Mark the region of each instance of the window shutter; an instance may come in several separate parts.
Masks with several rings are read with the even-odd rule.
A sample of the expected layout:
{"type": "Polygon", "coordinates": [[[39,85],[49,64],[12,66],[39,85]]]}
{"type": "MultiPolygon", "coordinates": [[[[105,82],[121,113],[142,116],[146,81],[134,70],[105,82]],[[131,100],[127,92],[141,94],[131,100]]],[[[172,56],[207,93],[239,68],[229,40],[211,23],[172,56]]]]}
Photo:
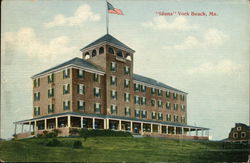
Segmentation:
{"type": "Polygon", "coordinates": [[[77,87],[77,92],[79,95],[80,91],[80,84],[78,84],[77,87]]]}

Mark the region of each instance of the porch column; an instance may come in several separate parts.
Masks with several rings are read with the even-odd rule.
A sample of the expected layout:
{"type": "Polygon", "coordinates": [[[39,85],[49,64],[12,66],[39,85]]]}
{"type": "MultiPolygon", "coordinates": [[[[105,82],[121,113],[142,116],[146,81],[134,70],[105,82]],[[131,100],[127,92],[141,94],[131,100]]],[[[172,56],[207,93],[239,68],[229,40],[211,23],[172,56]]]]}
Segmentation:
{"type": "Polygon", "coordinates": [[[57,130],[58,126],[58,117],[55,117],[55,127],[57,130]]]}
{"type": "Polygon", "coordinates": [[[182,128],[182,135],[184,135],[184,128],[182,126],[181,130],[182,128]]]}
{"type": "Polygon", "coordinates": [[[133,125],[131,120],[130,125],[130,131],[133,132],[133,125]]]}
{"type": "Polygon", "coordinates": [[[106,129],[106,119],[103,119],[103,129],[106,129]]]}
{"type": "Polygon", "coordinates": [[[204,136],[204,130],[203,129],[201,130],[202,134],[201,132],[202,136],[204,136]]]}
{"type": "Polygon", "coordinates": [[[118,130],[122,131],[121,130],[122,126],[121,125],[121,120],[119,120],[119,126],[118,130]]]}
{"type": "Polygon", "coordinates": [[[23,133],[23,128],[24,124],[22,124],[21,132],[23,133]]]}
{"type": "Polygon", "coordinates": [[[69,127],[71,127],[71,121],[70,116],[67,116],[68,126],[69,127]]]}
{"type": "Polygon", "coordinates": [[[207,135],[209,138],[209,130],[207,130],[207,135]]]}
{"type": "Polygon", "coordinates": [[[159,128],[158,133],[162,134],[160,133],[162,133],[162,125],[160,123],[158,130],[159,128]]]}
{"type": "Polygon", "coordinates": [[[15,122],[14,134],[16,134],[17,126],[17,124],[15,122]]]}
{"type": "Polygon", "coordinates": [[[83,117],[81,117],[80,120],[80,127],[83,128],[83,117]]]}
{"type": "Polygon", "coordinates": [[[109,129],[109,119],[106,119],[106,129],[109,129]]]}
{"type": "Polygon", "coordinates": [[[191,128],[189,128],[189,136],[191,136],[191,128]]]}
{"type": "Polygon", "coordinates": [[[44,119],[44,130],[47,130],[47,119],[44,119]]]}
{"type": "Polygon", "coordinates": [[[168,126],[166,126],[166,134],[168,134],[168,126]]]}
{"type": "Polygon", "coordinates": [[[143,123],[141,123],[141,133],[143,133],[143,123]]]}
{"type": "Polygon", "coordinates": [[[153,133],[153,124],[151,122],[151,133],[153,133]]]}
{"type": "Polygon", "coordinates": [[[174,133],[176,136],[176,127],[174,127],[174,133]]]}
{"type": "Polygon", "coordinates": [[[29,120],[29,132],[31,132],[31,122],[29,120]]]}
{"type": "Polygon", "coordinates": [[[95,118],[91,119],[93,120],[92,123],[92,128],[95,129],[95,118]]]}
{"type": "Polygon", "coordinates": [[[196,136],[198,136],[198,130],[196,128],[196,136]]]}
{"type": "Polygon", "coordinates": [[[34,124],[34,133],[37,129],[37,121],[35,119],[34,124]]]}

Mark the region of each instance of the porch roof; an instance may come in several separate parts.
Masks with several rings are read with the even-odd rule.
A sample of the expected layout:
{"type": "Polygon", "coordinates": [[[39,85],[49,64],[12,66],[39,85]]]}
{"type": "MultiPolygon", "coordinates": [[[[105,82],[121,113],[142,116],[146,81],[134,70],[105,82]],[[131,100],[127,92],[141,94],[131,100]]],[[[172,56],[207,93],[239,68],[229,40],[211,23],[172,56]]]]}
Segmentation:
{"type": "Polygon", "coordinates": [[[180,124],[171,122],[166,122],[150,120],[140,119],[133,118],[127,117],[118,116],[112,115],[94,114],[90,114],[78,112],[66,112],[62,113],[59,113],[50,115],[42,116],[30,119],[18,121],[14,122],[14,124],[22,123],[26,123],[32,121],[39,120],[48,119],[60,116],[69,116],[67,115],[76,116],[83,116],[99,118],[104,118],[115,119],[131,121],[140,122],[149,123],[153,123],[166,125],[170,126],[183,127],[187,128],[198,129],[209,130],[209,128],[193,126],[191,125],[180,124]]]}

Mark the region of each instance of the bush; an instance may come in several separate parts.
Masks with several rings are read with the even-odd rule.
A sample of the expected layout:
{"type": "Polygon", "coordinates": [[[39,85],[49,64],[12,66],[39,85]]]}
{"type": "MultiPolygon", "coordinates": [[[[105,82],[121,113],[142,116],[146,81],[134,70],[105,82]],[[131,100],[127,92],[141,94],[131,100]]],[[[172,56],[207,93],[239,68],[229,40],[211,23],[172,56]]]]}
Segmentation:
{"type": "Polygon", "coordinates": [[[82,136],[85,140],[89,137],[96,137],[100,136],[107,137],[132,137],[131,133],[122,131],[106,130],[94,130],[80,129],[79,134],[81,138],[82,136]]]}
{"type": "Polygon", "coordinates": [[[37,134],[36,137],[39,138],[43,138],[45,136],[42,134],[37,134]]]}
{"type": "Polygon", "coordinates": [[[74,140],[73,147],[74,148],[82,148],[82,142],[78,140],[76,140],[75,142],[74,140]]]}
{"type": "Polygon", "coordinates": [[[47,146],[54,147],[60,145],[61,142],[58,140],[54,138],[54,139],[48,141],[46,145],[47,146]]]}
{"type": "Polygon", "coordinates": [[[70,135],[79,135],[79,129],[75,128],[70,128],[70,132],[69,130],[70,135]]]}

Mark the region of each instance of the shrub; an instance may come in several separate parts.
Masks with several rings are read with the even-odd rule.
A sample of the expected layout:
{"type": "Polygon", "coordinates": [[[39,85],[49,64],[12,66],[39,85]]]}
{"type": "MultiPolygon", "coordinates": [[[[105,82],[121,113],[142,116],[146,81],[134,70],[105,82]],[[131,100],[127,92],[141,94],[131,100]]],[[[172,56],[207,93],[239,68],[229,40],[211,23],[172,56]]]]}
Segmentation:
{"type": "Polygon", "coordinates": [[[48,141],[46,145],[47,146],[54,147],[60,145],[60,141],[54,138],[54,139],[48,141]]]}
{"type": "Polygon", "coordinates": [[[76,140],[75,142],[74,140],[73,147],[74,148],[82,148],[82,142],[78,140],[76,140]]]}
{"type": "Polygon", "coordinates": [[[79,129],[75,128],[70,128],[70,132],[69,130],[70,135],[79,135],[79,129]]]}
{"type": "Polygon", "coordinates": [[[81,129],[79,132],[80,137],[82,137],[86,140],[89,137],[95,137],[100,136],[107,137],[111,136],[109,137],[132,137],[131,133],[122,131],[105,130],[93,130],[81,129]]]}
{"type": "Polygon", "coordinates": [[[42,134],[37,134],[36,137],[39,138],[43,138],[45,136],[42,134]]]}

